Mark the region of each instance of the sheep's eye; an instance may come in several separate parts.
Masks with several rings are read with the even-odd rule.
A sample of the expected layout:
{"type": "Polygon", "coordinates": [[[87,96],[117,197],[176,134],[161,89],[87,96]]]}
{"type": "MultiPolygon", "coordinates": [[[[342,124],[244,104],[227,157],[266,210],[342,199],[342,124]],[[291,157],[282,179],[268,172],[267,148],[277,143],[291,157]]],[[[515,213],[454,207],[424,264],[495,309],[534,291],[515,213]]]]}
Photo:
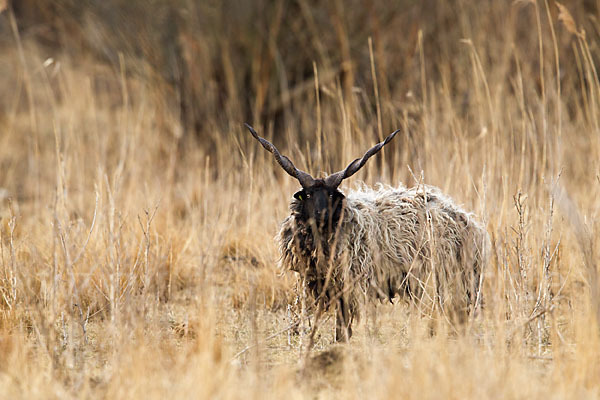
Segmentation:
{"type": "Polygon", "coordinates": [[[311,197],[310,194],[307,193],[306,196],[307,200],[308,199],[311,197]]]}
{"type": "Polygon", "coordinates": [[[294,198],[295,198],[301,201],[304,201],[305,197],[305,192],[301,190],[295,193],[294,194],[294,198]]]}

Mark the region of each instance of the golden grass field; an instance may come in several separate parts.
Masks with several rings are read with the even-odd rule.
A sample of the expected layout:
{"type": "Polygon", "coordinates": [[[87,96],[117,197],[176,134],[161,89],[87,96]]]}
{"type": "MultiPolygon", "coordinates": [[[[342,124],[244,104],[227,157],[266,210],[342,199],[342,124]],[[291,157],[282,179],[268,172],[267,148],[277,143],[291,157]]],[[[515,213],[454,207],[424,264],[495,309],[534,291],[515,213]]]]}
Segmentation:
{"type": "Polygon", "coordinates": [[[429,399],[503,398],[600,398],[600,283],[597,277],[600,223],[600,7],[597,2],[512,1],[331,2],[330,6],[312,2],[226,3],[175,1],[177,16],[162,17],[169,2],[112,2],[118,10],[95,9],[66,0],[47,5],[27,0],[0,13],[0,399],[374,398],[429,399]],[[333,316],[327,316],[316,333],[314,347],[308,346],[306,320],[296,329],[298,303],[302,298],[294,275],[277,269],[279,252],[273,239],[297,185],[242,127],[248,121],[301,168],[315,175],[337,171],[397,127],[403,131],[341,189],[348,192],[360,182],[414,185],[422,182],[438,186],[485,224],[492,243],[491,260],[485,271],[483,311],[459,334],[448,332],[441,323],[436,330],[401,300],[368,309],[348,344],[333,344],[333,316]]]}

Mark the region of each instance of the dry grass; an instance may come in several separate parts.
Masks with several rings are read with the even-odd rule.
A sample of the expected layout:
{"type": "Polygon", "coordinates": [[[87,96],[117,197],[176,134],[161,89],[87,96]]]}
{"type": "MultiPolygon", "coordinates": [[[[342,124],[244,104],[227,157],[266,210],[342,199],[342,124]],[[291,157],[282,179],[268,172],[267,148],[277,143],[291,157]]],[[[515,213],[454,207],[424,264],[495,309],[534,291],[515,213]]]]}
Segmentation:
{"type": "Polygon", "coordinates": [[[411,2],[316,6],[305,0],[289,5],[280,1],[262,9],[244,5],[231,14],[210,3],[175,2],[186,10],[173,36],[178,46],[181,79],[172,79],[165,54],[157,54],[152,29],[143,30],[145,17],[164,18],[148,7],[127,27],[127,14],[119,14],[113,35],[82,8],[70,15],[75,3],[66,0],[27,14],[27,5],[0,14],[0,85],[3,95],[0,102],[0,398],[597,398],[600,394],[600,302],[597,269],[600,198],[600,108],[598,10],[588,3],[557,5],[551,1],[419,3],[411,2]],[[296,185],[242,128],[248,120],[301,167],[315,173],[340,169],[396,126],[405,131],[343,188],[347,190],[357,181],[413,184],[422,179],[441,188],[482,218],[493,241],[492,261],[486,272],[483,315],[463,334],[446,333],[442,325],[432,337],[429,324],[401,304],[374,307],[356,328],[350,344],[334,346],[331,318],[318,332],[313,350],[302,347],[305,330],[293,327],[293,310],[297,297],[295,276],[279,274],[274,236],[296,185]],[[64,13],[53,25],[36,24],[36,15],[64,13]]]}

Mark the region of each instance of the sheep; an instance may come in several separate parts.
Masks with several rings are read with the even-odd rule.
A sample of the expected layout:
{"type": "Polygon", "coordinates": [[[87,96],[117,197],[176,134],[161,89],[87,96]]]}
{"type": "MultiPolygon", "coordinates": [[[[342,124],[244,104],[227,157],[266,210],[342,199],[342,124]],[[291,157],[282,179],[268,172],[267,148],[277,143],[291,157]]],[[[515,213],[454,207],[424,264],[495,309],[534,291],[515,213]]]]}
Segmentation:
{"type": "Polygon", "coordinates": [[[424,314],[431,316],[436,310],[450,322],[463,323],[481,304],[482,273],[487,260],[489,241],[487,232],[471,213],[466,212],[435,186],[421,185],[409,189],[401,185],[396,187],[380,184],[374,189],[364,185],[346,195],[337,189],[342,180],[354,174],[400,131],[395,131],[341,171],[318,179],[298,169],[269,142],[259,136],[251,126],[246,124],[253,137],[272,154],[283,169],[298,180],[302,188],[294,194],[290,206],[291,213],[283,222],[276,238],[281,254],[281,267],[299,274],[306,291],[316,303],[320,301],[325,310],[334,309],[336,318],[335,341],[348,341],[352,335],[352,322],[360,317],[360,308],[368,301],[391,301],[398,295],[413,305],[424,314]]]}

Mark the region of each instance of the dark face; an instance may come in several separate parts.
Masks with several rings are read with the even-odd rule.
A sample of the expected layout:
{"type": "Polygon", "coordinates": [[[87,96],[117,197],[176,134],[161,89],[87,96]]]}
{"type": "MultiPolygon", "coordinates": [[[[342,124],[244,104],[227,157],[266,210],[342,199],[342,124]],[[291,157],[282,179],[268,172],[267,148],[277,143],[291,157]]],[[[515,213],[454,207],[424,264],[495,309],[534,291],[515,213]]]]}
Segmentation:
{"type": "Polygon", "coordinates": [[[314,222],[319,229],[325,229],[326,232],[332,232],[340,219],[345,196],[335,188],[331,188],[317,181],[315,185],[301,190],[295,193],[294,196],[298,201],[301,208],[300,216],[302,220],[310,223],[314,222]]]}

